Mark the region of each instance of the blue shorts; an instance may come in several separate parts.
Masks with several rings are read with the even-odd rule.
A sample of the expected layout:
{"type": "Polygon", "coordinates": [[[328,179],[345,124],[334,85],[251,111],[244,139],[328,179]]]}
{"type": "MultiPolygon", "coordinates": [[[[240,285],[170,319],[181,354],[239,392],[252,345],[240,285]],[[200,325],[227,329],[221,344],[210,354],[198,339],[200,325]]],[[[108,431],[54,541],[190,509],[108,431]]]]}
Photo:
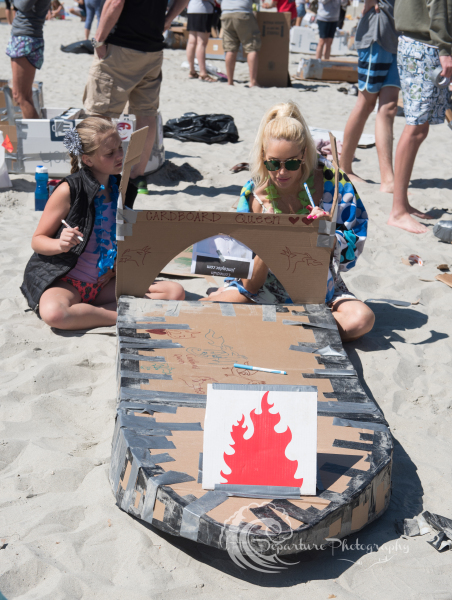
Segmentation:
{"type": "Polygon", "coordinates": [[[422,43],[403,36],[399,38],[398,53],[398,67],[402,84],[403,104],[405,117],[407,125],[422,125],[427,122],[432,125],[444,123],[446,109],[448,108],[448,87],[438,88],[430,78],[435,69],[441,66],[438,50],[422,43]]]}
{"type": "Polygon", "coordinates": [[[337,28],[338,21],[327,21],[317,20],[318,29],[319,31],[319,35],[320,39],[330,39],[334,38],[335,32],[337,28]]]}
{"type": "Polygon", "coordinates": [[[373,42],[369,48],[362,49],[358,50],[358,87],[361,92],[366,91],[370,93],[379,93],[382,87],[391,86],[400,88],[400,81],[397,66],[397,54],[393,54],[383,49],[377,42],[373,42]]]}

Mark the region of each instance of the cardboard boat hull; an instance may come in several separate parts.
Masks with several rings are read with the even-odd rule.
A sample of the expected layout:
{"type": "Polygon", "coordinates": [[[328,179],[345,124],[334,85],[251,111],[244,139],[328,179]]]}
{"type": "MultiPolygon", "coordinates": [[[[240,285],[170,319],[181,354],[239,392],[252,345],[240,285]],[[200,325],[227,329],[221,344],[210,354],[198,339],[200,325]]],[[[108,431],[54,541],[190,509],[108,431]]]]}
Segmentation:
{"type": "Polygon", "coordinates": [[[123,510],[165,532],[241,555],[282,555],[325,546],[358,530],[379,517],[387,509],[390,499],[393,441],[385,419],[377,405],[366,395],[347,356],[323,356],[315,351],[328,346],[343,353],[341,341],[331,311],[324,305],[257,306],[216,303],[156,301],[123,296],[119,299],[117,372],[118,380],[118,406],[112,449],[110,480],[118,506],[123,510]],[[222,492],[203,490],[201,485],[202,461],[202,429],[207,382],[218,381],[273,384],[278,376],[252,372],[247,381],[231,364],[235,355],[245,356],[254,364],[266,353],[281,357],[289,372],[283,383],[318,386],[318,470],[317,495],[293,499],[228,497],[222,492]]]}

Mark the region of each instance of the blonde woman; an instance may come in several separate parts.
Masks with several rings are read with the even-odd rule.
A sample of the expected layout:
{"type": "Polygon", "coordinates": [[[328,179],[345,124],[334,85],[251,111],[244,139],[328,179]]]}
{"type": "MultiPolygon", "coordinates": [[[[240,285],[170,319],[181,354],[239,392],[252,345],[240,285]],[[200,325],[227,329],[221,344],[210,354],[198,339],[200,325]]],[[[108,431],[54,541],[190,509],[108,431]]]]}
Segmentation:
{"type": "MultiPolygon", "coordinates": [[[[300,214],[311,220],[328,214],[333,202],[335,169],[329,161],[318,155],[309,129],[296,104],[290,102],[275,105],[267,112],[262,120],[253,149],[251,167],[252,178],[242,189],[237,212],[300,214]],[[306,181],[317,207],[312,210],[304,185],[306,181]]],[[[357,339],[372,329],[374,322],[374,313],[350,292],[343,281],[340,273],[353,267],[362,251],[367,234],[367,213],[355,189],[345,173],[340,171],[338,190],[338,207],[336,237],[336,244],[330,265],[325,302],[331,307],[343,341],[349,341],[357,339]]],[[[225,280],[225,287],[210,295],[208,300],[230,302],[254,302],[264,304],[292,302],[284,288],[259,257],[255,256],[252,279],[244,280],[225,280]]]]}

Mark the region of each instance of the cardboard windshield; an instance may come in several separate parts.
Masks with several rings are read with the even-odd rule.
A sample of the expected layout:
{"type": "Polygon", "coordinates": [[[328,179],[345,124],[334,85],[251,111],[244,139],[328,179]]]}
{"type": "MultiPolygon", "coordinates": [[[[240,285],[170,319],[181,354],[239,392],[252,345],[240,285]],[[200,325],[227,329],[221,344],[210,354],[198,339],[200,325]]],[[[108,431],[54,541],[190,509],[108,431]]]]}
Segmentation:
{"type": "Polygon", "coordinates": [[[194,243],[218,234],[228,235],[246,245],[262,259],[280,281],[294,302],[307,303],[323,303],[325,299],[329,262],[335,239],[335,223],[324,219],[318,219],[307,225],[299,215],[209,212],[166,210],[168,211],[144,210],[134,212],[134,223],[130,227],[131,234],[125,236],[123,241],[118,240],[118,250],[116,288],[117,297],[124,295],[143,297],[150,285],[169,262],[178,254],[194,243]]]}

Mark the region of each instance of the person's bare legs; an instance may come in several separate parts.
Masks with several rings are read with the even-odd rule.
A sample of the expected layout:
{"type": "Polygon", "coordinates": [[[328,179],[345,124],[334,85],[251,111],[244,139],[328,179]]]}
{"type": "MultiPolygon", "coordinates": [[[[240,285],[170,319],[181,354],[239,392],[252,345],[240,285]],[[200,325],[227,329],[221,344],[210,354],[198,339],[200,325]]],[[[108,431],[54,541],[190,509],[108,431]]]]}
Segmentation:
{"type": "Polygon", "coordinates": [[[321,59],[322,57],[323,50],[325,45],[325,39],[320,38],[319,42],[316,49],[316,54],[315,58],[317,59],[321,59]]]}
{"type": "Polygon", "coordinates": [[[202,33],[197,31],[196,59],[197,58],[200,71],[200,78],[209,78],[208,74],[206,70],[206,48],[210,34],[207,32],[202,33]]]}
{"type": "Polygon", "coordinates": [[[401,228],[412,233],[424,233],[428,230],[425,226],[413,219],[412,215],[424,218],[432,218],[425,214],[411,207],[408,201],[408,188],[416,156],[419,148],[428,135],[429,127],[429,122],[419,125],[405,125],[402,135],[397,146],[395,161],[394,189],[393,206],[387,223],[392,226],[401,228]]]}
{"type": "Polygon", "coordinates": [[[228,81],[228,85],[234,85],[234,83],[233,79],[236,61],[237,56],[237,52],[226,52],[225,60],[227,77],[228,81]]]}
{"type": "MultiPolygon", "coordinates": [[[[116,325],[117,309],[115,293],[115,277],[106,284],[93,303],[82,303],[80,293],[69,283],[60,281],[42,294],[39,304],[39,310],[42,320],[51,327],[64,330],[70,330],[89,329],[99,327],[116,325]]],[[[146,296],[153,299],[183,300],[185,296],[184,288],[176,282],[161,281],[152,284],[146,296]]]]}
{"type": "Polygon", "coordinates": [[[198,76],[196,72],[194,63],[196,51],[197,37],[197,33],[189,31],[188,34],[188,40],[186,50],[187,60],[189,64],[189,75],[193,78],[198,76]]]}
{"type": "Polygon", "coordinates": [[[331,48],[333,40],[333,38],[329,38],[325,39],[325,49],[324,56],[325,60],[329,60],[330,58],[331,48]]]}
{"type": "Polygon", "coordinates": [[[332,307],[332,314],[336,321],[342,341],[346,342],[358,339],[371,330],[375,322],[375,316],[372,310],[365,304],[359,300],[346,299],[338,300],[332,307]]]}
{"type": "Polygon", "coordinates": [[[156,134],[156,116],[142,116],[136,115],[136,128],[137,130],[147,126],[149,127],[142,155],[139,163],[133,167],[132,166],[131,178],[138,177],[144,175],[147,163],[151,155],[155,140],[156,134]]]}
{"type": "Polygon", "coordinates": [[[380,89],[379,98],[379,105],[376,120],[375,130],[376,146],[379,163],[381,179],[380,191],[387,193],[393,193],[394,189],[394,176],[392,160],[393,156],[393,130],[394,120],[397,113],[397,103],[399,91],[399,87],[390,86],[386,86],[380,89]]]}
{"type": "Polygon", "coordinates": [[[364,181],[353,173],[352,163],[357,146],[364,129],[365,124],[369,116],[372,112],[375,106],[378,95],[370,93],[366,91],[359,91],[356,103],[347,121],[344,132],[344,138],[340,162],[340,167],[348,176],[353,181],[363,182],[364,181]]]}
{"type": "Polygon", "coordinates": [[[15,11],[11,9],[5,9],[5,14],[7,22],[10,25],[12,25],[15,15],[15,11]]]}
{"type": "Polygon", "coordinates": [[[27,119],[39,119],[39,116],[34,106],[33,102],[32,87],[35,75],[36,69],[29,61],[26,57],[11,58],[13,86],[12,92],[14,99],[20,107],[22,112],[22,118],[27,119]]]}
{"type": "Polygon", "coordinates": [[[249,71],[250,76],[250,80],[249,87],[253,87],[258,86],[257,80],[258,64],[258,52],[254,51],[255,52],[250,52],[247,56],[247,60],[249,71]]]}

